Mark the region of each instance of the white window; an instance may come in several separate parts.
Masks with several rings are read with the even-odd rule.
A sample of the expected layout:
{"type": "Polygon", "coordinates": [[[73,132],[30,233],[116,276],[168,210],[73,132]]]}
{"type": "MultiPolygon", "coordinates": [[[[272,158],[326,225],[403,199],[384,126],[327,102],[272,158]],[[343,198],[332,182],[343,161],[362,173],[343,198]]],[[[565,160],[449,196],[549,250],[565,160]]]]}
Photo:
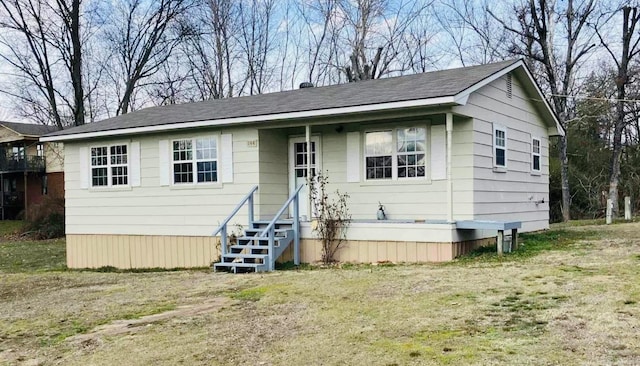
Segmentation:
{"type": "Polygon", "coordinates": [[[119,145],[92,147],[90,150],[91,158],[90,162],[91,166],[91,186],[96,187],[121,186],[129,184],[128,158],[127,145],[119,145]]]}
{"type": "Polygon", "coordinates": [[[531,164],[531,168],[532,172],[537,173],[541,172],[541,140],[537,138],[532,138],[531,164]]]}
{"type": "Polygon", "coordinates": [[[506,128],[494,124],[493,132],[494,131],[493,137],[494,143],[494,167],[501,168],[506,168],[507,164],[507,154],[506,156],[507,148],[507,135],[506,128]]]}
{"type": "Polygon", "coordinates": [[[23,160],[24,160],[25,156],[25,150],[24,146],[13,146],[12,149],[12,159],[16,161],[23,160]]]}
{"type": "Polygon", "coordinates": [[[174,184],[210,183],[218,181],[218,163],[217,138],[212,136],[200,138],[175,140],[172,142],[173,180],[174,184]]]}
{"type": "Polygon", "coordinates": [[[368,132],[365,136],[365,155],[366,179],[370,180],[381,179],[392,179],[393,173],[393,135],[392,131],[379,131],[377,132],[368,132]]]}
{"type": "Polygon", "coordinates": [[[381,180],[415,178],[424,178],[426,175],[426,129],[421,127],[411,127],[409,128],[400,128],[393,130],[370,132],[365,133],[365,172],[367,180],[381,180]]]}

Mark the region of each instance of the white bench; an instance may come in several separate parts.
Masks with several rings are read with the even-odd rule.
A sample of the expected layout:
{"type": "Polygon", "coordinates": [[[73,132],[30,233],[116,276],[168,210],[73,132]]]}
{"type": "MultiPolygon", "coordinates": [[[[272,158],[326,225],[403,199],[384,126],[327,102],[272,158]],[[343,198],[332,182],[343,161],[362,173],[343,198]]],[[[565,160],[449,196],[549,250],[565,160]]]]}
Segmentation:
{"type": "Polygon", "coordinates": [[[461,221],[456,221],[456,228],[459,229],[488,230],[497,230],[497,251],[499,255],[503,255],[504,235],[504,230],[511,230],[512,241],[511,244],[511,251],[516,251],[518,243],[517,238],[517,231],[523,224],[519,221],[497,221],[475,220],[463,220],[461,221]]]}

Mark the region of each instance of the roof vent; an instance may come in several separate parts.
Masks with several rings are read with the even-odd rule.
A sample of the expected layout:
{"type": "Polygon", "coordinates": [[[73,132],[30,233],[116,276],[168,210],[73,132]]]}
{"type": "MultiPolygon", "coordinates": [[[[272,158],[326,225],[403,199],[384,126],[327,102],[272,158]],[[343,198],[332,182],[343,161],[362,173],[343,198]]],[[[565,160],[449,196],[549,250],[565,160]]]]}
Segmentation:
{"type": "Polygon", "coordinates": [[[302,89],[309,88],[313,88],[314,86],[314,84],[310,82],[302,82],[301,84],[300,82],[299,88],[302,89]]]}

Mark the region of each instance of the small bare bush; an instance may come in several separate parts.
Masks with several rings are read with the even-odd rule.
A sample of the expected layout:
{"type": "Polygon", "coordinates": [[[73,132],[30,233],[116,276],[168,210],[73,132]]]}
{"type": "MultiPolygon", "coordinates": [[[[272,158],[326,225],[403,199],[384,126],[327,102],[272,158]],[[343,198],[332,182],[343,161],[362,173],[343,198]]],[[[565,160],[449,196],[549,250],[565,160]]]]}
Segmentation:
{"type": "Polygon", "coordinates": [[[327,193],[328,176],[320,174],[311,179],[309,186],[313,210],[316,217],[317,224],[314,229],[314,231],[322,243],[322,259],[323,263],[327,264],[335,262],[334,256],[346,239],[346,232],[351,220],[347,202],[349,195],[335,190],[335,199],[330,199],[327,193]]]}

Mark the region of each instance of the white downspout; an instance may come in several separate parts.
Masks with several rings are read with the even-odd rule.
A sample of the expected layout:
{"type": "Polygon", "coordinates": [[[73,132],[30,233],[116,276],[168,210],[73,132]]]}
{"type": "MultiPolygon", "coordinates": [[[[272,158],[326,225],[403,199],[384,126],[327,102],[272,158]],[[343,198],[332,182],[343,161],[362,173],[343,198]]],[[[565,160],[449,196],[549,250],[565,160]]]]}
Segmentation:
{"type": "MultiPolygon", "coordinates": [[[[311,136],[310,125],[307,124],[305,127],[306,147],[307,157],[307,180],[310,184],[310,179],[312,179],[312,155],[311,136]]],[[[312,218],[311,205],[311,188],[308,184],[307,191],[307,197],[306,204],[307,209],[306,211],[309,222],[312,218]]]]}
{"type": "Polygon", "coordinates": [[[452,145],[453,123],[453,116],[451,112],[446,113],[446,117],[447,153],[446,161],[447,167],[446,172],[447,170],[447,222],[453,222],[453,190],[452,167],[452,145]]]}

